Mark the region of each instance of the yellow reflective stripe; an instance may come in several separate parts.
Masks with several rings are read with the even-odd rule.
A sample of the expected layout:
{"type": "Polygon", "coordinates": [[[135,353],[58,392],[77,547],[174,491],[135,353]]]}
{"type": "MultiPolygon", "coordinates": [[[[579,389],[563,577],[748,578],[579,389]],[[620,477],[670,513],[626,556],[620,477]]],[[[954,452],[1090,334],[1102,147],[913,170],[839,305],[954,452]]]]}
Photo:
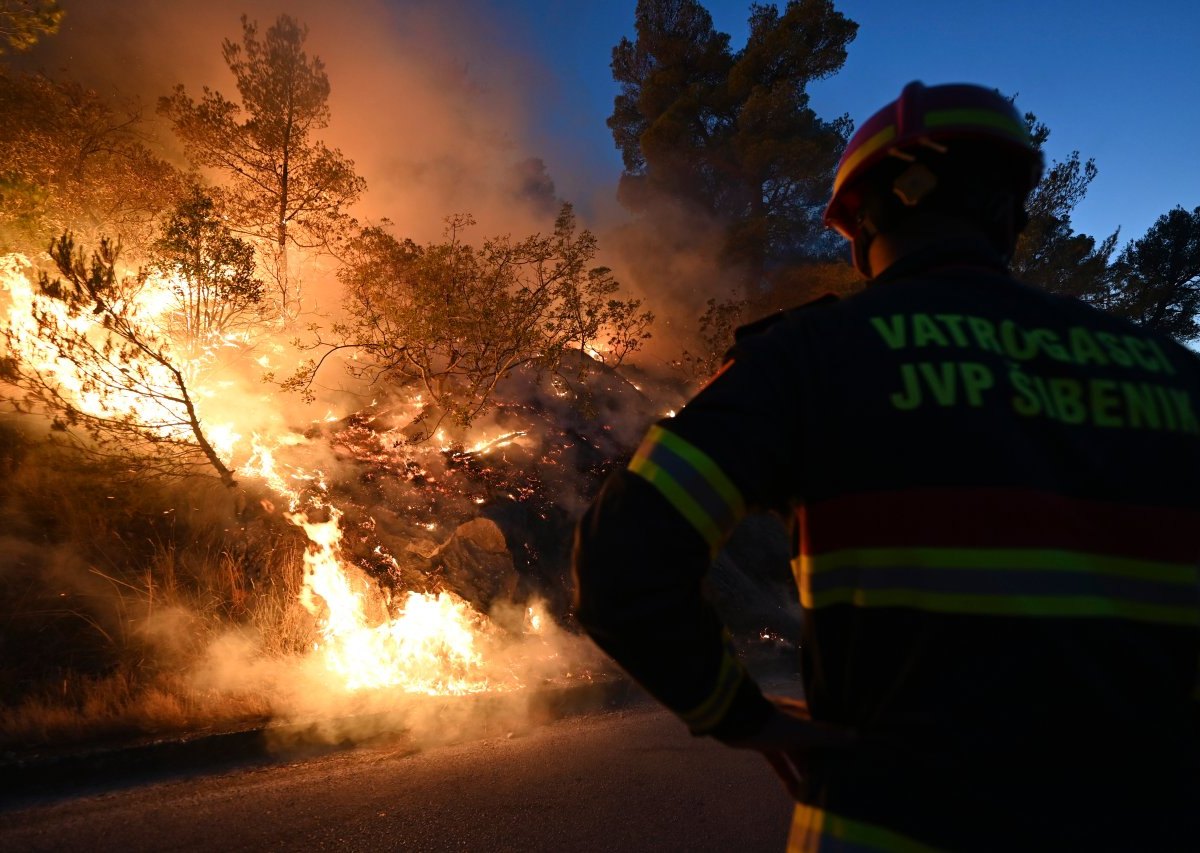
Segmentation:
{"type": "Polygon", "coordinates": [[[821,573],[848,566],[868,568],[903,567],[923,567],[937,569],[979,569],[1025,571],[1039,570],[1083,573],[1131,578],[1192,587],[1197,583],[1197,570],[1195,565],[1144,560],[1059,549],[998,548],[994,549],[946,548],[864,548],[860,549],[844,549],[823,554],[801,556],[802,573],[821,573]]]}
{"type": "Polygon", "coordinates": [[[848,175],[865,159],[893,140],[896,134],[896,129],[895,125],[889,125],[872,136],[868,139],[842,163],[835,178],[833,190],[835,194],[848,175]]]}
{"type": "Polygon", "coordinates": [[[689,711],[679,714],[692,732],[699,734],[714,728],[723,718],[730,708],[745,675],[743,664],[726,648],[714,691],[701,703],[689,711]]]}
{"type": "Polygon", "coordinates": [[[714,489],[726,503],[736,517],[743,515],[745,510],[744,500],[740,491],[711,458],[700,449],[678,436],[656,425],[650,428],[646,442],[658,443],[670,449],[690,464],[714,489]]]}
{"type": "Polygon", "coordinates": [[[715,556],[727,533],[745,513],[745,503],[740,491],[713,460],[700,449],[678,436],[658,426],[650,429],[628,466],[630,471],[651,483],[686,520],[696,529],[709,545],[710,553],[715,556]]]}
{"type": "Polygon", "coordinates": [[[929,111],[924,118],[924,124],[928,127],[937,127],[951,125],[971,125],[992,127],[1007,131],[1023,141],[1029,141],[1027,127],[1007,115],[989,110],[973,109],[953,109],[949,110],[929,111]]]}
{"type": "Polygon", "coordinates": [[[853,820],[804,804],[796,804],[787,846],[788,853],[803,853],[820,850],[822,839],[837,839],[837,850],[886,851],[897,851],[901,853],[936,853],[937,849],[894,831],[864,822],[853,820]]]}
{"type": "Polygon", "coordinates": [[[709,545],[710,553],[715,554],[722,540],[722,532],[710,516],[670,474],[652,461],[636,455],[628,467],[630,471],[646,480],[657,489],[676,510],[696,529],[709,545]]]}
{"type": "Polygon", "coordinates": [[[981,595],[958,593],[942,593],[916,589],[863,589],[848,587],[823,590],[815,594],[802,583],[801,604],[810,609],[839,604],[850,604],[862,607],[906,607],[935,612],[1006,616],[1069,617],[1117,617],[1149,622],[1195,627],[1200,625],[1200,612],[1197,608],[1126,601],[1106,597],[1074,596],[981,595]]]}

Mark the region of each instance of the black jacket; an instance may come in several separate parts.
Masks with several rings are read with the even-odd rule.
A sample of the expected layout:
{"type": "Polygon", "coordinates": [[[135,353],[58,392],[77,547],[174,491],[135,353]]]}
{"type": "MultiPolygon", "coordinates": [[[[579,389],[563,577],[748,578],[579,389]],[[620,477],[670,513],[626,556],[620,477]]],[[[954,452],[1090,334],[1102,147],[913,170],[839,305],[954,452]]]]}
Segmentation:
{"type": "Polygon", "coordinates": [[[742,334],[725,369],[676,416],[655,426],[627,469],[608,483],[580,525],[576,550],[579,618],[598,643],[697,732],[733,738],[760,725],[769,707],[726,643],[699,585],[712,557],[744,512],[785,507],[795,520],[800,548],[794,566],[804,611],[803,678],[813,717],[857,729],[862,747],[816,765],[807,814],[825,835],[851,841],[866,828],[953,849],[1170,844],[1200,813],[1200,745],[1196,692],[1200,645],[1200,360],[1183,347],[1085,306],[1018,283],[982,253],[941,251],[905,259],[855,297],[797,308],[742,334]]]}

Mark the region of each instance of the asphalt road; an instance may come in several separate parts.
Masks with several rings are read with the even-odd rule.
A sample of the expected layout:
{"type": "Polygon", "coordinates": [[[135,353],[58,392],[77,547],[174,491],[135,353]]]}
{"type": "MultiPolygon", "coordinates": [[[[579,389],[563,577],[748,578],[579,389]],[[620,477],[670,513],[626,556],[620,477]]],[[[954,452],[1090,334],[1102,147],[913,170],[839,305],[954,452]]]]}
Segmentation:
{"type": "Polygon", "coordinates": [[[411,752],[401,746],[366,748],[282,764],[155,783],[0,811],[0,851],[13,851],[463,850],[480,851],[782,851],[791,810],[786,796],[760,757],[689,736],[675,719],[647,703],[617,711],[560,720],[522,734],[411,752]]]}

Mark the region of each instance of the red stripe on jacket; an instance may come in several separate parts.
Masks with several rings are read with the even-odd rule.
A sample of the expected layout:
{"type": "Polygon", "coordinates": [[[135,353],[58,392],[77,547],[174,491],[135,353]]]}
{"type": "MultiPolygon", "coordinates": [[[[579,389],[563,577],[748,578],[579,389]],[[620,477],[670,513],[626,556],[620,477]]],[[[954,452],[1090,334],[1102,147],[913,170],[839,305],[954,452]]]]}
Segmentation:
{"type": "Polygon", "coordinates": [[[813,555],[848,548],[927,547],[1064,549],[1165,562],[1194,563],[1200,558],[1200,511],[1180,508],[1141,506],[1080,499],[1033,490],[981,489],[933,489],[853,494],[816,502],[799,509],[802,553],[813,555]]]}

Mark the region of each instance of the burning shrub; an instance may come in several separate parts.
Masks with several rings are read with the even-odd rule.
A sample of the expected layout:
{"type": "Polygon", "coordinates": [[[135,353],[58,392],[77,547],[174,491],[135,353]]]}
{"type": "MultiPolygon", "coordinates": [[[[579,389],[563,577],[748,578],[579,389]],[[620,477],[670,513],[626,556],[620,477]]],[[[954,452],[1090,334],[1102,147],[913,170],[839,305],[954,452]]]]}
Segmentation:
{"type": "Polygon", "coordinates": [[[497,236],[476,249],[462,241],[460,233],[474,222],[469,216],[448,217],[444,242],[420,246],[409,240],[399,241],[379,228],[366,228],[352,244],[340,278],[345,287],[348,322],[333,327],[334,341],[319,343],[325,354],[289,380],[291,387],[308,388],[325,358],[340,350],[353,349],[358,360],[350,363],[351,372],[370,381],[417,381],[445,416],[466,426],[489,406],[498,382],[516,368],[530,366],[541,372],[558,372],[568,351],[578,351],[610,365],[618,364],[648,338],[653,315],[641,309],[641,300],[616,298],[620,286],[607,267],[589,267],[597,252],[596,238],[587,230],[578,232],[571,205],[562,206],[552,235],[535,234],[519,241],[497,236]]]}
{"type": "MultiPolygon", "coordinates": [[[[210,465],[228,487],[234,484],[232,472],[221,458],[201,423],[188,375],[189,363],[173,350],[170,342],[143,313],[146,302],[141,293],[147,279],[118,276],[116,265],[119,248],[105,239],[88,262],[69,234],[53,242],[49,252],[63,278],[40,275],[37,294],[27,290],[12,295],[27,302],[24,311],[15,310],[1,332],[9,355],[3,360],[4,378],[25,390],[26,403],[49,414],[61,431],[79,426],[103,446],[117,446],[127,453],[150,446],[154,452],[137,456],[140,467],[162,473],[179,473],[198,463],[210,465]]],[[[20,287],[22,276],[9,276],[9,287],[20,287]]]]}

